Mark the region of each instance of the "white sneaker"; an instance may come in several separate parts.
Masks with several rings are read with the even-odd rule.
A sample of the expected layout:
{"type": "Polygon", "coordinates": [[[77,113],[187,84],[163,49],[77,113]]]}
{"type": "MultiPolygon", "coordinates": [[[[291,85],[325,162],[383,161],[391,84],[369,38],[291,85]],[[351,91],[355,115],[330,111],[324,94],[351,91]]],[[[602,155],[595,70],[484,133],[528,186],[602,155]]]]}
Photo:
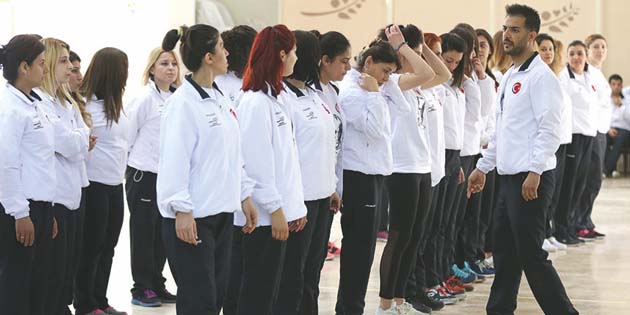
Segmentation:
{"type": "Polygon", "coordinates": [[[548,239],[545,239],[543,243],[542,248],[543,249],[548,252],[556,252],[558,249],[553,245],[552,245],[548,239]]]}
{"type": "Polygon", "coordinates": [[[404,315],[423,315],[426,313],[423,313],[415,309],[411,304],[407,302],[402,302],[404,303],[396,306],[396,307],[398,310],[399,314],[404,315]]]}
{"type": "Polygon", "coordinates": [[[612,177],[615,178],[617,178],[621,176],[621,174],[617,171],[613,171],[612,173],[612,177]]]}
{"type": "Polygon", "coordinates": [[[559,250],[567,250],[568,246],[556,240],[553,236],[548,239],[551,244],[559,250]]]}
{"type": "Polygon", "coordinates": [[[493,256],[490,257],[485,259],[486,266],[493,269],[495,268],[494,265],[493,256]]]}
{"type": "Polygon", "coordinates": [[[375,314],[378,315],[402,315],[399,310],[397,306],[396,307],[395,302],[393,302],[390,308],[386,310],[383,310],[380,306],[378,306],[375,314]]]}

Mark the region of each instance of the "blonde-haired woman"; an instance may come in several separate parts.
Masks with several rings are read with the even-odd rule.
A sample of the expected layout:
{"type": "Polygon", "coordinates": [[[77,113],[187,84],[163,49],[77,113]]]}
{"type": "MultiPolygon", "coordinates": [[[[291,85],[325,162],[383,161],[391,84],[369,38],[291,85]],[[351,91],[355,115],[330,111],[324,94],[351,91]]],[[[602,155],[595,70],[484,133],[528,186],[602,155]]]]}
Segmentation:
{"type": "Polygon", "coordinates": [[[161,219],[156,199],[156,185],[159,155],[160,122],[166,101],[181,83],[179,63],[175,52],[156,48],[151,51],[143,76],[145,87],[126,109],[129,116],[129,156],[126,174],[126,193],[130,216],[131,271],[134,283],[132,290],[132,304],[147,307],[159,306],[163,303],[175,303],[177,298],[165,289],[165,279],[162,274],[166,259],[165,249],[161,237],[161,219]]]}
{"type": "Polygon", "coordinates": [[[72,69],[72,65],[69,59],[69,45],[61,40],[50,38],[41,40],[45,47],[45,66],[48,71],[40,88],[42,99],[42,107],[54,127],[55,169],[57,179],[53,204],[53,212],[57,229],[57,235],[53,242],[51,269],[46,305],[51,314],[64,314],[72,300],[71,291],[64,288],[70,264],[75,261],[75,247],[78,243],[76,232],[79,223],[78,219],[82,188],[88,184],[87,175],[85,171],[85,162],[88,151],[90,130],[85,123],[78,107],[70,95],[68,84],[72,69]]]}
{"type": "Polygon", "coordinates": [[[491,69],[496,78],[497,82],[501,82],[504,73],[510,68],[513,63],[511,57],[506,54],[504,50],[503,45],[502,31],[499,31],[494,34],[493,39],[493,44],[494,50],[491,58],[488,62],[491,69]]]}

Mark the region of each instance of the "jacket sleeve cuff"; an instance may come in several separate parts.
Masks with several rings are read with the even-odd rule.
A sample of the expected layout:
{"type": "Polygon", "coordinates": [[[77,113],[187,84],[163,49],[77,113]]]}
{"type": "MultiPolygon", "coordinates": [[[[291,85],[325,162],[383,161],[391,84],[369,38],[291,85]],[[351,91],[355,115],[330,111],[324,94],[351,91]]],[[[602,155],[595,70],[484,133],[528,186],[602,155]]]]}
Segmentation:
{"type": "Polygon", "coordinates": [[[15,220],[21,219],[24,218],[29,217],[30,210],[27,210],[26,211],[14,213],[13,215],[15,220]]]}
{"type": "Polygon", "coordinates": [[[267,213],[271,214],[280,208],[282,208],[282,201],[280,200],[276,200],[278,201],[272,201],[261,205],[262,210],[267,212],[267,213]]]}
{"type": "Polygon", "coordinates": [[[482,158],[482,159],[479,160],[476,166],[477,170],[478,169],[485,174],[489,173],[495,167],[486,162],[486,160],[482,158]]]}

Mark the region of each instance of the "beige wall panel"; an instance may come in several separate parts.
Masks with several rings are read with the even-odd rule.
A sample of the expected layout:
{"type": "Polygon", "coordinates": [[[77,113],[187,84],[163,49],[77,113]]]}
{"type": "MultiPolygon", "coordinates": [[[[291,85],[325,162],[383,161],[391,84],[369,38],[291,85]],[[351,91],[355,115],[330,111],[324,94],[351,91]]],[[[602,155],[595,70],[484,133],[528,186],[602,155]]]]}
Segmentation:
{"type": "Polygon", "coordinates": [[[317,29],[323,33],[327,31],[334,30],[344,33],[350,40],[353,46],[354,53],[374,39],[378,28],[386,25],[388,19],[386,0],[328,0],[324,1],[292,0],[285,0],[283,3],[283,17],[282,22],[292,29],[301,29],[308,30],[317,29]]]}

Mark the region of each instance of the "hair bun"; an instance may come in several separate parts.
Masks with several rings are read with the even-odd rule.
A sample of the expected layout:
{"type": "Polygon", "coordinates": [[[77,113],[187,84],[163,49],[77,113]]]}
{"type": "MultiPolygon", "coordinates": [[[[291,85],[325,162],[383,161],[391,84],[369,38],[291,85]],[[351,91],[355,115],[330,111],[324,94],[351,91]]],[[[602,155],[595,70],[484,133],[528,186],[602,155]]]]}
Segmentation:
{"type": "Polygon", "coordinates": [[[162,45],[162,49],[165,51],[172,51],[175,47],[176,46],[178,41],[182,40],[183,41],[188,31],[188,27],[184,26],[181,26],[177,29],[173,29],[167,32],[163,40],[162,45]]]}

